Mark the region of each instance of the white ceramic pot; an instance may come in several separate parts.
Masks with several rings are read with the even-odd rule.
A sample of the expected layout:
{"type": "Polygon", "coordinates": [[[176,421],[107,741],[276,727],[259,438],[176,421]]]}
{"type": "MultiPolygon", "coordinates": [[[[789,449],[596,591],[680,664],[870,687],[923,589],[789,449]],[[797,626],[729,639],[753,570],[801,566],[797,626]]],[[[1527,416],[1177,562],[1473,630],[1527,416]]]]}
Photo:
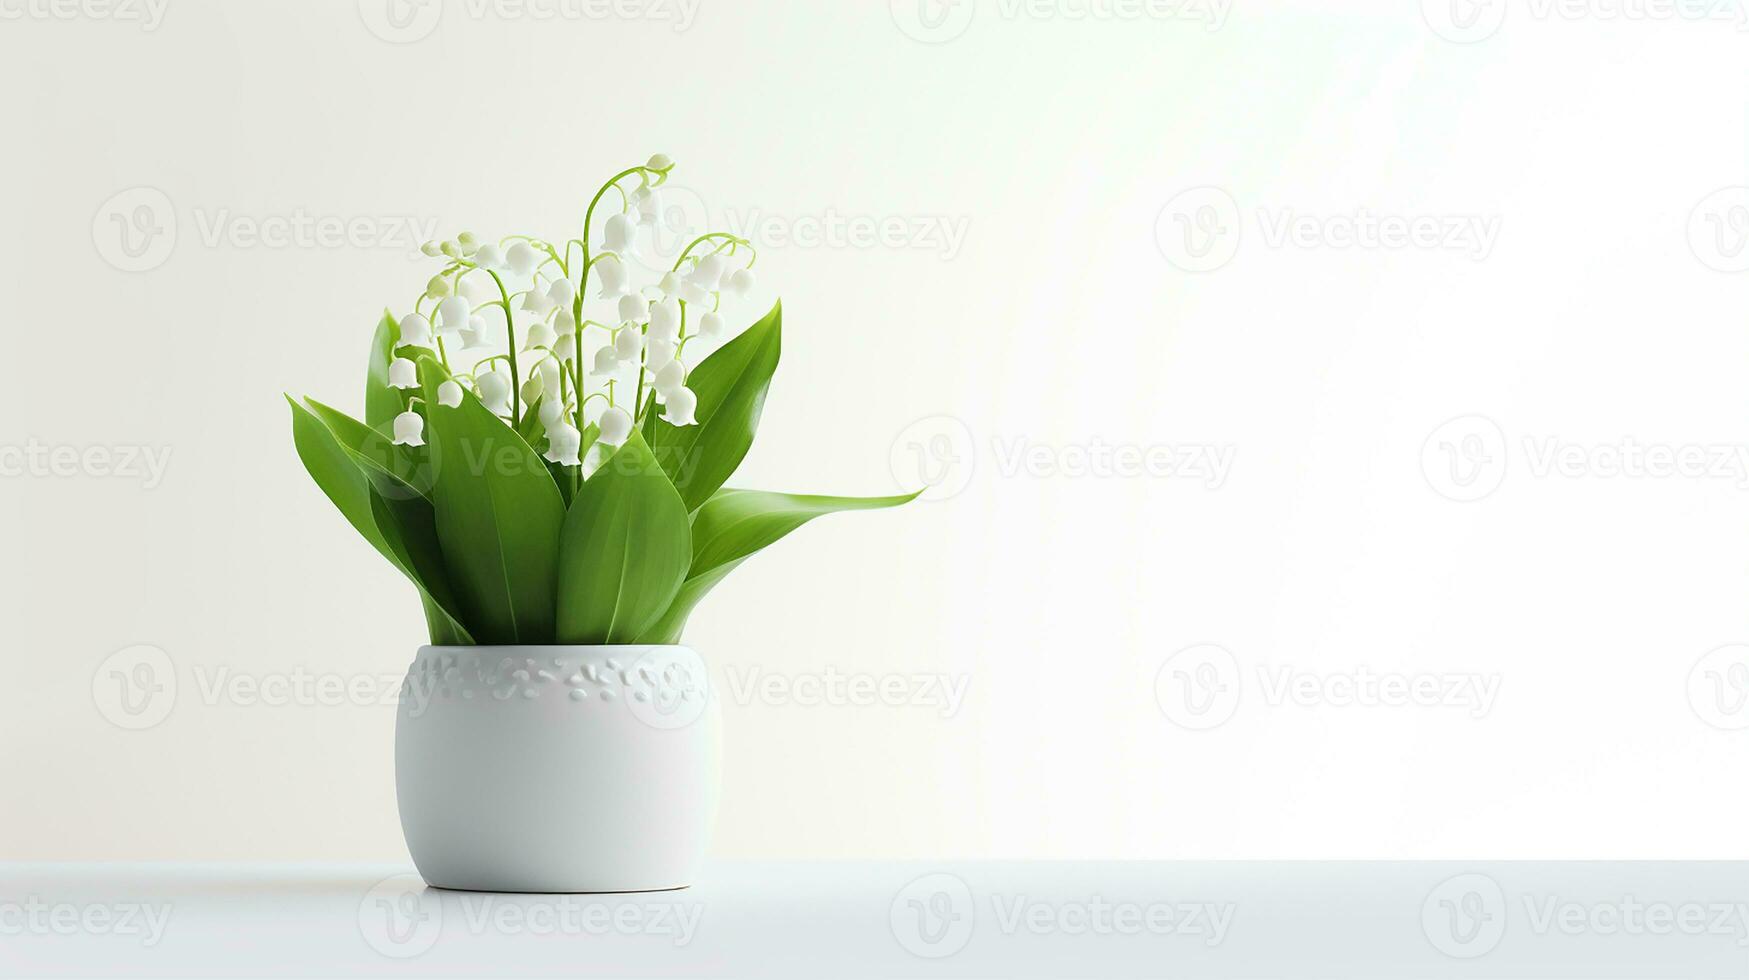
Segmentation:
{"type": "Polygon", "coordinates": [[[574,646],[421,647],[401,691],[396,738],[397,795],[404,835],[419,873],[432,887],[509,892],[614,892],[671,889],[691,885],[713,827],[720,784],[720,716],[704,663],[694,651],[680,646],[574,646]]]}

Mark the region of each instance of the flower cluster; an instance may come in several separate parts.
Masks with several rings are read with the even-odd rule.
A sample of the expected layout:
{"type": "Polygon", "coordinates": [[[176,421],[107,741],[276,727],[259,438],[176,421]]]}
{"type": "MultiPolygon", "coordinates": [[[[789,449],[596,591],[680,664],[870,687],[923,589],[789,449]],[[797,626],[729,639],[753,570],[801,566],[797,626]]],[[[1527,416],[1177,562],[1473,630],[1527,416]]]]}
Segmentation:
{"type": "MultiPolygon", "coordinates": [[[[675,164],[660,154],[615,176],[599,190],[586,211],[582,236],[559,244],[520,234],[491,243],[464,232],[449,241],[425,243],[423,253],[446,262],[400,322],[400,341],[388,373],[391,387],[421,388],[415,348],[434,351],[450,378],[438,388],[439,403],[451,407],[461,404],[465,386],[513,428],[521,428],[531,414],[539,418],[547,460],[561,466],[583,466],[585,445],[618,446],[653,412],[675,427],[695,424],[696,396],[688,386],[689,366],[703,356],[689,345],[710,345],[725,338],[720,307],[724,294],[745,295],[752,287],[755,252],[747,240],[720,231],[695,238],[656,284],[634,285],[627,259],[634,255],[638,228],[656,223],[660,214],[659,190],[675,164]],[[603,223],[599,240],[592,236],[597,209],[606,199],[619,206],[603,223]]],[[[414,405],[393,421],[395,444],[423,445],[425,419],[414,405]]]]}

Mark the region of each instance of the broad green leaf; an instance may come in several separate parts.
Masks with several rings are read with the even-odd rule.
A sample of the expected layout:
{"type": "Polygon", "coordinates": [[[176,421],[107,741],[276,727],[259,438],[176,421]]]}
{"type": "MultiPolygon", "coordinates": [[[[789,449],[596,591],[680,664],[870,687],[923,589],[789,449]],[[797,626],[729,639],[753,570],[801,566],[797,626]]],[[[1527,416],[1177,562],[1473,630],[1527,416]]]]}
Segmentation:
{"type": "Polygon", "coordinates": [[[562,497],[545,463],[518,434],[481,404],[472,392],[465,392],[461,405],[451,408],[438,404],[437,388],[449,376],[436,361],[426,357],[421,363],[427,409],[437,539],[471,631],[483,644],[547,644],[553,642],[559,533],[566,515],[562,497]]]}
{"type": "Polygon", "coordinates": [[[696,425],[677,427],[659,419],[655,423],[651,448],[678,489],[689,512],[696,510],[729,479],[749,451],[781,349],[781,303],[764,317],[697,365],[686,382],[697,396],[696,425]]]}
{"type": "Polygon", "coordinates": [[[329,429],[332,434],[351,455],[371,469],[393,479],[374,483],[378,490],[390,496],[400,493],[415,493],[429,500],[431,488],[430,456],[419,447],[396,445],[389,435],[313,399],[305,398],[305,404],[329,429]]]}
{"type": "Polygon", "coordinates": [[[818,516],[842,511],[879,509],[901,505],[915,498],[917,494],[864,498],[790,494],[724,488],[711,497],[694,515],[692,526],[693,557],[688,576],[673,604],[636,642],[669,644],[677,642],[688,616],[705,594],[747,558],[818,516]]]}
{"type": "Polygon", "coordinates": [[[427,546],[415,539],[422,508],[428,522],[430,506],[414,494],[400,500],[391,500],[376,492],[367,468],[359,463],[315,414],[287,397],[293,410],[294,442],[300,458],[312,478],[358,532],[419,589],[435,636],[469,637],[457,616],[458,608],[440,564],[432,559],[427,546]]]}
{"type": "Polygon", "coordinates": [[[692,551],[687,512],[680,496],[636,431],[581,487],[565,518],[561,551],[557,642],[564,644],[628,644],[653,624],[671,604],[688,572],[692,551]]]}

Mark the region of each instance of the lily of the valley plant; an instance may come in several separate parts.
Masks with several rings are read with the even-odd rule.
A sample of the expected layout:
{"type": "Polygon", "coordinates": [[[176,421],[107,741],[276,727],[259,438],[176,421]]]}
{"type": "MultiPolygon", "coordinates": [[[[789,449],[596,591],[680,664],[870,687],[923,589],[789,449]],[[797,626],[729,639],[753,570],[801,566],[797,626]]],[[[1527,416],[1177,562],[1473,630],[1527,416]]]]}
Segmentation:
{"type": "Polygon", "coordinates": [[[292,402],[295,446],[308,472],[355,529],[418,588],[434,645],[676,643],[698,601],[745,558],[822,513],[897,505],[911,496],[856,498],[794,495],[723,487],[749,450],[780,351],[780,305],[737,334],[728,329],[724,300],[752,289],[756,254],[747,240],[722,232],[699,235],[655,283],[634,284],[630,259],[639,228],[658,219],[658,192],[674,165],[662,154],[613,176],[587,205],[581,236],[558,244],[521,234],[487,242],[467,233],[422,249],[442,266],[402,315],[384,314],[372,345],[362,421],[314,401],[292,402]]]}

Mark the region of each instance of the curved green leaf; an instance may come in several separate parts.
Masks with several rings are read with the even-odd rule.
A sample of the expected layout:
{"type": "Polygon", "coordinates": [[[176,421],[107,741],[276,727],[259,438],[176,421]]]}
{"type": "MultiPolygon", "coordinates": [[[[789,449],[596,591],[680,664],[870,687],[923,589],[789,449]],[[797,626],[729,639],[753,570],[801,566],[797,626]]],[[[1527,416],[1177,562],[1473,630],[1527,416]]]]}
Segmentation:
{"type": "Polygon", "coordinates": [[[561,550],[557,642],[564,644],[630,643],[668,609],[687,574],[693,552],[685,504],[640,436],[635,430],[622,447],[581,486],[565,518],[561,550]]]}
{"type": "Polygon", "coordinates": [[[668,644],[677,642],[691,611],[707,592],[750,556],[818,516],[842,511],[879,509],[901,505],[915,498],[917,494],[865,498],[790,494],[724,488],[711,497],[692,518],[693,557],[687,578],[668,611],[635,642],[668,644]]]}
{"type": "Polygon", "coordinates": [[[389,386],[389,366],[394,357],[400,334],[398,322],[386,309],[374,333],[367,375],[365,398],[365,420],[368,425],[385,432],[395,416],[407,410],[407,400],[402,391],[389,386]]]}
{"type": "Polygon", "coordinates": [[[426,357],[421,363],[430,446],[437,539],[471,631],[485,644],[545,644],[553,642],[559,533],[564,522],[565,506],[547,465],[522,438],[467,391],[459,407],[440,406],[436,390],[449,376],[436,361],[426,357]]]}
{"type": "Polygon", "coordinates": [[[413,494],[396,501],[376,492],[368,472],[314,413],[287,397],[293,411],[294,443],[300,459],[318,486],[359,533],[419,589],[435,641],[440,637],[471,638],[456,614],[459,607],[451,593],[441,563],[433,560],[429,547],[419,540],[420,508],[426,513],[422,520],[431,521],[429,505],[413,494]]]}
{"type": "Polygon", "coordinates": [[[431,492],[430,456],[420,447],[396,445],[388,434],[310,398],[305,398],[305,404],[327,426],[331,433],[350,454],[377,474],[391,479],[376,482],[377,489],[387,495],[416,494],[429,500],[431,492]]]}
{"type": "Polygon", "coordinates": [[[697,365],[686,381],[697,397],[696,424],[679,428],[657,418],[650,447],[680,493],[689,512],[696,510],[730,478],[749,450],[781,351],[781,302],[764,317],[697,365]]]}

